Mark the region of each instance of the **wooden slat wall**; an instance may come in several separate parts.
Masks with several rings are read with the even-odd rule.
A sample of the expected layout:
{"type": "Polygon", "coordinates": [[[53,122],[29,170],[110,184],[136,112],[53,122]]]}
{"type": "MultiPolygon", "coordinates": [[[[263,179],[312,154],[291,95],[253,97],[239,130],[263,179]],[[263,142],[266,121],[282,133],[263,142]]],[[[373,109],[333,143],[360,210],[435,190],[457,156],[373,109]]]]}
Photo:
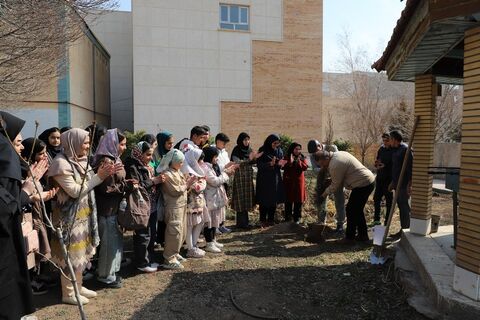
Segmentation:
{"type": "Polygon", "coordinates": [[[464,100],[462,130],[462,142],[460,184],[460,204],[458,228],[457,250],[456,261],[456,265],[480,275],[480,153],[479,149],[480,143],[480,28],[475,28],[466,31],[464,45],[464,100]]]}
{"type": "Polygon", "coordinates": [[[411,218],[426,220],[430,218],[431,214],[432,188],[432,176],[428,174],[428,167],[433,166],[433,154],[434,136],[435,114],[436,84],[432,75],[416,76],[415,83],[415,115],[420,115],[420,120],[417,129],[413,144],[414,152],[412,187],[411,212],[411,218]]]}

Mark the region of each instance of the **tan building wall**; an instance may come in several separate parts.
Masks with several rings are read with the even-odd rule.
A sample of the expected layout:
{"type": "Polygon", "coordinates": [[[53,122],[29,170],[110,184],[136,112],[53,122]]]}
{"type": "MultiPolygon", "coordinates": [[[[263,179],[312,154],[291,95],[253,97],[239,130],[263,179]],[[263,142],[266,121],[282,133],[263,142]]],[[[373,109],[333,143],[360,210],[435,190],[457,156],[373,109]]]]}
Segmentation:
{"type": "Polygon", "coordinates": [[[88,31],[67,49],[67,67],[64,73],[58,78],[53,80],[39,95],[10,108],[9,110],[27,122],[22,133],[25,137],[33,136],[35,129],[35,121],[39,121],[39,133],[48,128],[54,126],[62,127],[67,126],[84,128],[91,124],[94,119],[99,123],[110,126],[110,85],[109,62],[110,56],[93,34],[88,31]]]}
{"type": "Polygon", "coordinates": [[[97,39],[92,34],[87,34],[76,41],[76,42],[69,50],[69,72],[70,90],[71,126],[83,128],[91,124],[94,120],[103,125],[110,126],[110,85],[109,62],[109,55],[101,46],[97,39]]]}
{"type": "Polygon", "coordinates": [[[225,101],[221,103],[221,130],[227,134],[234,142],[240,132],[245,131],[251,135],[253,146],[259,147],[269,133],[280,133],[289,135],[306,146],[307,141],[313,137],[320,137],[322,129],[322,56],[323,12],[323,0],[312,1],[298,0],[285,0],[283,4],[283,42],[260,41],[254,40],[252,44],[252,102],[248,103],[231,102],[225,101]]]}

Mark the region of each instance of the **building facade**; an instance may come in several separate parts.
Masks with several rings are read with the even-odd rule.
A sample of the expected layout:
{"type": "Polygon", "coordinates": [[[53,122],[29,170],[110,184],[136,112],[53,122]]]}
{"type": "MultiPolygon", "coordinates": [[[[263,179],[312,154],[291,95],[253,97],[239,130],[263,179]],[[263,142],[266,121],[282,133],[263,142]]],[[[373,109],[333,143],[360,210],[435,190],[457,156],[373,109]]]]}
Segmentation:
{"type": "Polygon", "coordinates": [[[86,28],[84,34],[66,49],[66,68],[61,76],[51,81],[50,85],[40,94],[6,110],[27,121],[22,132],[24,137],[34,136],[35,131],[35,121],[39,122],[39,131],[55,126],[60,127],[68,126],[85,128],[95,120],[100,123],[110,127],[110,56],[103,46],[98,40],[90,29],[86,28]]]}
{"type": "Polygon", "coordinates": [[[86,18],[91,29],[107,51],[111,54],[110,65],[110,81],[111,93],[110,97],[111,103],[111,126],[125,130],[133,131],[133,69],[132,65],[133,61],[132,54],[133,56],[132,16],[131,12],[119,11],[110,11],[106,12],[102,12],[98,15],[86,18]]]}
{"type": "Polygon", "coordinates": [[[164,129],[170,130],[179,138],[186,136],[193,125],[208,124],[214,132],[224,131],[234,139],[241,130],[251,133],[255,145],[259,146],[267,134],[274,132],[287,134],[303,142],[321,134],[322,35],[322,0],[245,0],[227,1],[207,0],[199,1],[175,0],[159,1],[140,0],[132,2],[133,47],[133,107],[134,129],[155,132],[164,129]]]}

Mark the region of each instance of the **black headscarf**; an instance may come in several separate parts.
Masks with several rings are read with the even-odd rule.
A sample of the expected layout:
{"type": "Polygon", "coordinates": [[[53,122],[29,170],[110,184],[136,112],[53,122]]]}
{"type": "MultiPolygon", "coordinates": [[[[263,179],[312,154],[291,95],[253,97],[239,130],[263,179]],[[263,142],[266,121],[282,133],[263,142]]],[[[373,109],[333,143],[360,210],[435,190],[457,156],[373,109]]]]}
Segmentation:
{"type": "Polygon", "coordinates": [[[20,181],[22,180],[20,161],[19,156],[12,145],[13,139],[19,134],[25,123],[25,121],[1,110],[0,113],[1,120],[0,131],[0,178],[9,178],[20,181]],[[12,140],[8,141],[7,134],[12,140]]]}
{"type": "Polygon", "coordinates": [[[170,150],[166,150],[165,148],[165,144],[173,135],[173,134],[167,131],[163,131],[159,133],[158,133],[156,137],[157,139],[157,144],[158,142],[157,148],[159,156],[162,157],[166,155],[170,150]]]}
{"type": "Polygon", "coordinates": [[[287,154],[286,155],[288,161],[293,153],[294,149],[298,146],[303,147],[298,143],[294,142],[292,143],[291,143],[287,151],[287,154]]]}
{"type": "Polygon", "coordinates": [[[152,145],[157,141],[156,137],[152,134],[146,134],[141,137],[140,141],[144,141],[148,142],[151,146],[152,145]]]}
{"type": "Polygon", "coordinates": [[[25,123],[25,121],[9,113],[4,111],[0,111],[0,115],[3,120],[2,129],[1,127],[0,131],[4,136],[8,138],[13,142],[16,137],[21,131],[25,123]]]}
{"type": "Polygon", "coordinates": [[[66,127],[62,127],[60,130],[61,133],[63,133],[73,128],[70,126],[65,126],[66,127]]]}
{"type": "Polygon", "coordinates": [[[89,132],[89,133],[91,137],[94,127],[95,127],[95,129],[94,136],[91,143],[92,153],[93,154],[95,153],[101,137],[106,134],[107,130],[107,128],[103,125],[99,124],[95,124],[95,126],[93,124],[89,126],[85,129],[85,130],[89,132]]]}
{"type": "Polygon", "coordinates": [[[51,145],[49,142],[49,137],[52,133],[57,132],[61,132],[59,128],[55,127],[53,127],[46,130],[39,135],[39,140],[43,141],[47,146],[47,152],[51,159],[55,158],[58,154],[62,152],[62,148],[61,145],[55,146],[51,145]]]}
{"type": "Polygon", "coordinates": [[[237,144],[234,148],[231,155],[231,157],[232,161],[234,157],[235,157],[241,160],[248,160],[249,156],[252,151],[251,147],[250,146],[246,147],[243,143],[244,139],[246,138],[250,138],[250,137],[247,133],[243,132],[241,133],[240,133],[237,139],[237,144]]]}
{"type": "Polygon", "coordinates": [[[267,154],[274,154],[276,150],[275,151],[272,147],[273,142],[278,141],[280,141],[280,137],[276,134],[272,134],[268,136],[264,142],[263,146],[259,149],[259,152],[263,152],[267,154]]]}
{"type": "Polygon", "coordinates": [[[22,144],[25,148],[21,151],[21,155],[26,161],[30,160],[31,163],[35,162],[35,158],[37,154],[41,152],[43,149],[47,147],[47,146],[42,140],[36,139],[36,141],[33,137],[22,140],[22,144]],[[27,159],[31,156],[31,159],[27,159]],[[33,147],[33,151],[32,153],[32,149],[33,147]]]}
{"type": "Polygon", "coordinates": [[[221,171],[219,166],[217,165],[219,164],[212,164],[212,161],[214,157],[219,155],[219,152],[217,148],[212,146],[210,146],[203,149],[203,152],[205,156],[203,161],[211,164],[217,176],[219,176],[221,175],[221,171]]]}

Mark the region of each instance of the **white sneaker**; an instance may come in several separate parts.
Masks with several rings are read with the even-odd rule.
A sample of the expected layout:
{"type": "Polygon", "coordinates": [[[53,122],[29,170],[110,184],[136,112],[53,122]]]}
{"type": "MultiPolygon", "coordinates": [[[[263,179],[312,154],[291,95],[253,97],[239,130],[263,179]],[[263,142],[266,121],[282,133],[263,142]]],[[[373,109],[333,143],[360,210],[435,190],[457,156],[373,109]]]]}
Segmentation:
{"type": "MultiPolygon", "coordinates": [[[[73,296],[64,297],[62,298],[62,302],[66,304],[75,305],[79,304],[78,303],[76,298],[75,295],[71,295],[73,296]]],[[[80,300],[82,303],[84,305],[88,303],[89,303],[89,299],[81,295],[79,296],[80,300]]]]}
{"type": "Polygon", "coordinates": [[[140,268],[141,267],[137,268],[137,269],[143,272],[148,273],[153,273],[157,271],[158,269],[158,265],[154,267],[152,266],[147,266],[140,268]]]}
{"type": "Polygon", "coordinates": [[[201,254],[204,255],[205,255],[206,252],[203,250],[197,247],[194,249],[201,254]]]}
{"type": "Polygon", "coordinates": [[[213,253],[220,253],[222,252],[221,249],[220,250],[217,246],[216,247],[214,242],[208,242],[205,248],[205,251],[213,253]]]}
{"type": "Polygon", "coordinates": [[[97,297],[97,293],[94,291],[88,289],[82,286],[80,290],[80,295],[84,297],[88,298],[88,299],[97,297]]]}
{"type": "Polygon", "coordinates": [[[193,248],[195,249],[188,250],[187,257],[192,258],[203,258],[205,254],[204,251],[197,248],[193,248]],[[203,253],[201,252],[202,251],[203,251],[203,253]]]}
{"type": "Polygon", "coordinates": [[[220,249],[221,249],[225,246],[222,244],[217,242],[217,240],[212,241],[214,242],[215,246],[219,248],[220,249]]]}
{"type": "Polygon", "coordinates": [[[179,254],[176,254],[176,257],[179,262],[182,263],[187,261],[188,260],[179,254]]]}

